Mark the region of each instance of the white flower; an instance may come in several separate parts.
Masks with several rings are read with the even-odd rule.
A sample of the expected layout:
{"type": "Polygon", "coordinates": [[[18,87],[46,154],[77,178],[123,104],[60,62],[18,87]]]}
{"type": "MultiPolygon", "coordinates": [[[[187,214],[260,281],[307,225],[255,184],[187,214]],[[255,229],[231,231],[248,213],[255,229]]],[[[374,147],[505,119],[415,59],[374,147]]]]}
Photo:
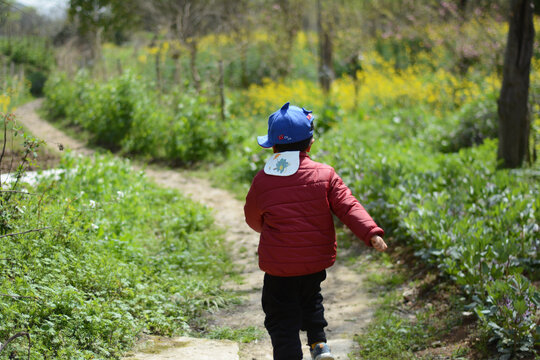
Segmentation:
{"type": "Polygon", "coordinates": [[[93,223],[92,222],[91,227],[93,230],[97,230],[99,227],[99,226],[93,223]]]}
{"type": "Polygon", "coordinates": [[[89,205],[91,208],[95,208],[96,204],[97,203],[93,200],[90,200],[89,205]]]}
{"type": "Polygon", "coordinates": [[[119,199],[121,199],[125,196],[124,192],[121,191],[117,191],[117,195],[119,199]]]}

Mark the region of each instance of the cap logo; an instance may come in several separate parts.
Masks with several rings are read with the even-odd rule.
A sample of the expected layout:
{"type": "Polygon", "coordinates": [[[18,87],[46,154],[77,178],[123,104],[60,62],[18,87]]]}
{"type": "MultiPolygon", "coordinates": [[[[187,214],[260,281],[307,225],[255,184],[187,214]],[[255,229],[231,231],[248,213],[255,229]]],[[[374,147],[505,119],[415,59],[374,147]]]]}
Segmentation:
{"type": "Polygon", "coordinates": [[[307,119],[310,120],[311,120],[312,116],[312,114],[310,113],[306,115],[307,119]]]}
{"type": "Polygon", "coordinates": [[[281,135],[278,136],[278,140],[287,140],[289,141],[294,140],[292,138],[286,135],[281,134],[281,135]]]}

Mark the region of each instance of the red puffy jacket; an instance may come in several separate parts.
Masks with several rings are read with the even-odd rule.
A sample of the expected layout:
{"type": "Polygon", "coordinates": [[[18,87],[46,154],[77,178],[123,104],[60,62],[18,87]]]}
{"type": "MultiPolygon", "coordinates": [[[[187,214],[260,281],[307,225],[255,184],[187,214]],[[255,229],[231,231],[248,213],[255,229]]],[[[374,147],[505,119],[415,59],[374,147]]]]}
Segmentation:
{"type": "Polygon", "coordinates": [[[375,235],[384,235],[384,231],[377,225],[331,166],[312,161],[303,151],[300,155],[300,165],[298,171],[290,176],[274,176],[265,174],[263,170],[257,173],[247,195],[244,210],[247,224],[256,231],[261,233],[258,251],[260,269],[271,275],[288,277],[311,274],[328,268],[335,262],[337,245],[332,212],[361,239],[369,246],[371,237],[375,235]]]}

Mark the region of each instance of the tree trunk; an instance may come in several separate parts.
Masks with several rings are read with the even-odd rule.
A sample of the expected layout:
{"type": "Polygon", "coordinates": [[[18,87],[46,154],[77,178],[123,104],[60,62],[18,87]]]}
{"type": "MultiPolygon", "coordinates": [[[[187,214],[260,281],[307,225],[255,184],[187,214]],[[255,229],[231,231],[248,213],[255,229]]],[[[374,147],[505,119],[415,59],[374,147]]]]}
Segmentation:
{"type": "Polygon", "coordinates": [[[219,72],[219,86],[220,108],[220,113],[221,119],[224,123],[225,119],[225,92],[224,73],[224,69],[223,60],[220,59],[218,64],[219,72]]]}
{"type": "Polygon", "coordinates": [[[102,38],[103,28],[99,27],[94,30],[96,31],[92,33],[92,40],[90,46],[91,55],[91,59],[94,64],[101,60],[102,56],[101,46],[102,44],[102,38]]]}
{"type": "Polygon", "coordinates": [[[161,66],[160,55],[160,51],[158,51],[155,55],[155,61],[156,81],[156,86],[159,93],[163,92],[162,91],[162,85],[161,66]]]}
{"type": "Polygon", "coordinates": [[[327,21],[323,25],[322,16],[323,9],[321,7],[321,0],[317,0],[317,21],[319,44],[319,81],[322,88],[325,93],[329,92],[334,77],[333,64],[333,47],[331,33],[331,23],[327,21]]]}
{"type": "Polygon", "coordinates": [[[250,83],[248,73],[248,54],[247,54],[249,43],[247,39],[245,42],[243,41],[240,42],[240,50],[239,48],[240,55],[241,77],[240,82],[241,80],[241,85],[244,89],[248,87],[250,83]]]}
{"type": "Polygon", "coordinates": [[[195,40],[191,40],[189,41],[188,42],[188,47],[190,54],[190,67],[193,83],[197,93],[200,93],[201,89],[201,80],[198,71],[196,62],[198,50],[198,44],[195,40]]]}
{"type": "Polygon", "coordinates": [[[181,62],[179,56],[178,58],[174,58],[174,65],[175,63],[173,77],[175,86],[181,86],[184,84],[181,84],[182,79],[181,76],[181,62]]]}
{"type": "Polygon", "coordinates": [[[533,8],[531,0],[512,0],[509,24],[510,23],[503,70],[503,81],[498,102],[499,126],[499,136],[498,159],[502,168],[515,168],[521,166],[525,158],[529,156],[530,119],[528,105],[529,78],[534,39],[533,8]]]}
{"type": "Polygon", "coordinates": [[[459,0],[458,7],[460,11],[463,15],[466,14],[467,7],[468,3],[468,0],[459,0]]]}

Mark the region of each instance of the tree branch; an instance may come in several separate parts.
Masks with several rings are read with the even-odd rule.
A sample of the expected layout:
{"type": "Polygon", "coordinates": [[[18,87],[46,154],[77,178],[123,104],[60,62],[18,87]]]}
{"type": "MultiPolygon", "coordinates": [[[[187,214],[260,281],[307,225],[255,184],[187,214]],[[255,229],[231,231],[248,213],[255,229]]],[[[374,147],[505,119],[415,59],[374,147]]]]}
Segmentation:
{"type": "Polygon", "coordinates": [[[25,192],[26,191],[12,190],[0,190],[0,193],[18,193],[28,195],[32,195],[37,196],[40,194],[25,192]]]}
{"type": "Polygon", "coordinates": [[[8,344],[14,340],[19,337],[26,336],[28,339],[29,344],[28,345],[28,359],[30,359],[31,345],[32,347],[31,341],[30,334],[26,332],[19,332],[9,338],[5,343],[1,344],[0,345],[0,353],[5,349],[8,344]]]}
{"type": "Polygon", "coordinates": [[[13,233],[2,235],[0,237],[1,238],[14,236],[26,234],[34,232],[38,232],[42,231],[53,228],[51,227],[43,227],[45,228],[33,229],[17,233],[13,233]]]}
{"type": "Polygon", "coordinates": [[[5,297],[9,297],[15,299],[28,299],[39,300],[39,298],[34,296],[24,296],[18,295],[4,294],[0,294],[0,296],[5,297]]]}
{"type": "MultiPolygon", "coordinates": [[[[2,152],[0,155],[0,163],[1,163],[4,157],[6,148],[7,138],[7,114],[5,114],[4,117],[3,121],[4,123],[4,134],[3,143],[2,152]]],[[[1,170],[0,173],[1,175],[1,170]]],[[[1,181],[0,184],[1,186],[1,181]]]]}

